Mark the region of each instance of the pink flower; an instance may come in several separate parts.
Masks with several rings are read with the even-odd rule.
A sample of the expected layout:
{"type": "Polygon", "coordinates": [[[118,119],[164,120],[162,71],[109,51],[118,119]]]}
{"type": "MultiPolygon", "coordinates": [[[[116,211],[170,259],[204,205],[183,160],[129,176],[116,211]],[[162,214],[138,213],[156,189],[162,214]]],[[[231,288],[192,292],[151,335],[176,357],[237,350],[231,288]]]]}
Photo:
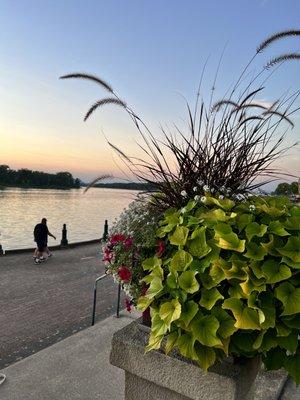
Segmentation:
{"type": "Polygon", "coordinates": [[[125,302],[126,310],[129,312],[131,312],[131,301],[127,298],[126,297],[125,302]]]}
{"type": "Polygon", "coordinates": [[[157,245],[157,249],[156,254],[158,257],[161,257],[163,253],[165,250],[165,243],[162,241],[158,241],[157,245]]]}
{"type": "Polygon", "coordinates": [[[112,235],[110,239],[110,243],[111,245],[115,245],[119,243],[124,241],[125,240],[125,236],[121,233],[117,233],[117,234],[112,235]]]}
{"type": "Polygon", "coordinates": [[[132,275],[132,273],[129,268],[125,266],[121,266],[118,271],[118,275],[123,282],[128,283],[130,282],[132,275]]]}
{"type": "Polygon", "coordinates": [[[124,242],[124,246],[126,250],[129,250],[130,248],[133,244],[133,238],[131,237],[127,237],[129,238],[126,238],[124,242]]]}

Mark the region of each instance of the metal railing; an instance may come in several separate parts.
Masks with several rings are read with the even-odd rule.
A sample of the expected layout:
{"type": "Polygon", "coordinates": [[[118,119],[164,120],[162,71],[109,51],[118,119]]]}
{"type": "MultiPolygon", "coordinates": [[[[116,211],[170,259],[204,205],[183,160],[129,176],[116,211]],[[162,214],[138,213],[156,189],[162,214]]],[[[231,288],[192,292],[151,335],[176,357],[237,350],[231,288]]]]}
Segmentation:
{"type": "MultiPolygon", "coordinates": [[[[97,290],[98,282],[99,282],[108,276],[109,275],[105,273],[96,279],[94,285],[94,293],[93,302],[92,321],[91,325],[92,327],[95,323],[96,306],[97,298],[97,290]]],[[[119,318],[120,308],[120,302],[121,288],[121,284],[119,284],[118,287],[117,306],[116,317],[119,318]]]]}

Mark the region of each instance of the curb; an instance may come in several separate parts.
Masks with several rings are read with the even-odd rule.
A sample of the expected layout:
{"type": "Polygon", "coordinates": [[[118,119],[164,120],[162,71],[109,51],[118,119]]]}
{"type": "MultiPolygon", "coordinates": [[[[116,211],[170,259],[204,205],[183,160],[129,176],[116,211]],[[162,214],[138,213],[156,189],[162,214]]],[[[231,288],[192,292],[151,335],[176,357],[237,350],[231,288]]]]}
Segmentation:
{"type": "MultiPolygon", "coordinates": [[[[65,249],[77,247],[91,244],[95,244],[97,243],[101,244],[102,240],[103,239],[93,239],[91,240],[71,243],[65,246],[58,245],[49,247],[50,250],[65,250],[65,249]]],[[[6,250],[4,254],[0,253],[0,257],[3,256],[7,255],[20,254],[25,253],[32,252],[36,249],[32,247],[33,248],[16,249],[6,250]]]]}

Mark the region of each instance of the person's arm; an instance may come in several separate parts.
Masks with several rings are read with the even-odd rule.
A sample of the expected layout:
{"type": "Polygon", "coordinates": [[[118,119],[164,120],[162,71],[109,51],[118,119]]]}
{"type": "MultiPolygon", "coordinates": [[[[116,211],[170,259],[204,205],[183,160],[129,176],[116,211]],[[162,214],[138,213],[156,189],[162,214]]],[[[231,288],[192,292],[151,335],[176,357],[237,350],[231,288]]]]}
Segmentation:
{"type": "Polygon", "coordinates": [[[48,236],[50,236],[56,240],[56,237],[48,230],[47,234],[48,232],[48,236]]]}

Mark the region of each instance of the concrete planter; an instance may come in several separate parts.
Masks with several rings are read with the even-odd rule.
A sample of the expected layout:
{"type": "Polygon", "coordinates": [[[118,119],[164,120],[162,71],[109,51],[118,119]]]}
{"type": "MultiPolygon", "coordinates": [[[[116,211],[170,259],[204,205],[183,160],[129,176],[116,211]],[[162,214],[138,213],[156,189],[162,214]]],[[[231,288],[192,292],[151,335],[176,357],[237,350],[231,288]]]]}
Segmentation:
{"type": "Polygon", "coordinates": [[[253,400],[254,382],[261,365],[260,359],[253,359],[243,365],[235,365],[229,360],[211,368],[209,373],[204,373],[197,365],[175,353],[167,356],[162,351],[151,351],[145,355],[144,348],[148,341],[149,332],[144,327],[140,328],[136,321],[115,333],[112,340],[112,348],[110,358],[111,364],[125,370],[125,400],[186,400],[190,399],[197,400],[253,400]]]}

